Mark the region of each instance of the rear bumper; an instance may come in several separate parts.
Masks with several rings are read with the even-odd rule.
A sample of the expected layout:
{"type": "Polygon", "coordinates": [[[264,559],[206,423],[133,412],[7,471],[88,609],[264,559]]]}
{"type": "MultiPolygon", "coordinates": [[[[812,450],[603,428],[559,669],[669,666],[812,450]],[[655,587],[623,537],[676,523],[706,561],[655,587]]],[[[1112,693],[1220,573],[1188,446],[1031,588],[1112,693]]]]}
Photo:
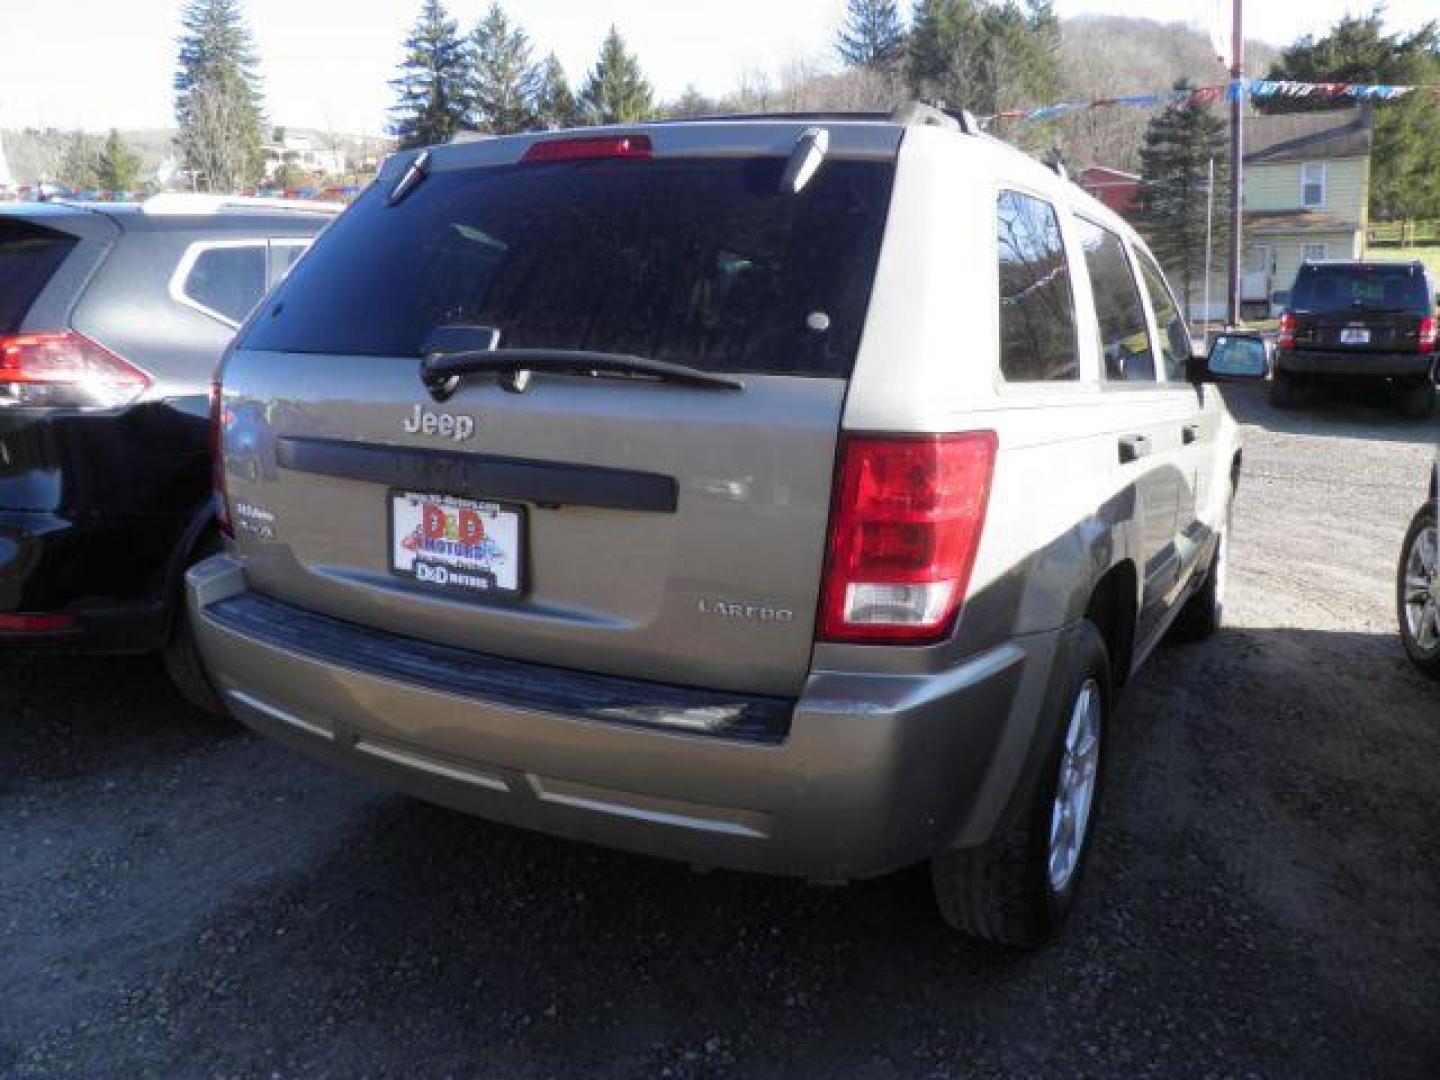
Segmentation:
{"type": "Polygon", "coordinates": [[[1430,376],[1436,359],[1435,354],[1406,353],[1374,353],[1331,351],[1305,351],[1281,350],[1276,353],[1275,369],[1290,374],[1320,375],[1324,376],[1392,378],[1430,376]]]}
{"type": "MultiPolygon", "coordinates": [[[[943,674],[918,677],[814,672],[780,729],[700,733],[670,724],[675,712],[688,712],[677,695],[717,696],[673,687],[655,687],[669,704],[652,710],[650,723],[617,722],[591,708],[556,706],[558,687],[605,678],[550,668],[543,710],[518,703],[511,690],[481,692],[446,674],[448,650],[407,639],[391,639],[410,665],[435,649],[436,663],[401,674],[375,650],[374,632],[325,618],[327,632],[287,633],[280,607],[269,600],[269,619],[236,619],[237,610],[263,611],[262,604],[226,605],[249,594],[239,562],[222,554],[190,570],[186,588],[199,644],[216,687],[243,723],[303,752],[420,797],[484,817],[571,838],[704,865],[835,880],[875,875],[918,862],[942,847],[984,840],[1019,781],[1060,634],[1037,635],[1001,646],[943,674]]],[[[291,608],[296,620],[325,619],[291,608]]]]}
{"type": "Polygon", "coordinates": [[[0,624],[0,647],[71,649],[106,652],[149,652],[163,643],[166,614],[150,551],[178,528],[166,522],[75,518],[50,513],[0,511],[0,615],[24,614],[60,617],[69,624],[57,629],[26,630],[0,624]]]}

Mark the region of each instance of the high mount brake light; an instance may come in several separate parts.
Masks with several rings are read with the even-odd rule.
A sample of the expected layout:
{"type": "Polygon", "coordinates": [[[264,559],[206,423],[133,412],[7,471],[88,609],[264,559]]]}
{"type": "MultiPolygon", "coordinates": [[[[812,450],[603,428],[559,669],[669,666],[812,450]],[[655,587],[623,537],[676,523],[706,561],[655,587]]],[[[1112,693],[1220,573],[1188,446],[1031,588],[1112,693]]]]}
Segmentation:
{"type": "Polygon", "coordinates": [[[71,330],[0,335],[0,407],[38,407],[102,409],[125,405],[139,397],[151,383],[149,375],[83,334],[71,330]]]}
{"type": "Polygon", "coordinates": [[[938,435],[846,436],[842,444],[831,520],[818,632],[826,641],[918,644],[936,641],[948,634],[965,599],[986,516],[997,443],[994,431],[938,435]]]}
{"type": "Polygon", "coordinates": [[[1278,347],[1283,348],[1293,347],[1295,343],[1296,318],[1292,313],[1286,312],[1281,315],[1279,322],[1278,347]]]}
{"type": "Polygon", "coordinates": [[[602,136],[548,139],[535,142],[522,154],[521,163],[546,163],[617,158],[628,159],[649,159],[652,154],[651,141],[644,135],[602,136]]]}

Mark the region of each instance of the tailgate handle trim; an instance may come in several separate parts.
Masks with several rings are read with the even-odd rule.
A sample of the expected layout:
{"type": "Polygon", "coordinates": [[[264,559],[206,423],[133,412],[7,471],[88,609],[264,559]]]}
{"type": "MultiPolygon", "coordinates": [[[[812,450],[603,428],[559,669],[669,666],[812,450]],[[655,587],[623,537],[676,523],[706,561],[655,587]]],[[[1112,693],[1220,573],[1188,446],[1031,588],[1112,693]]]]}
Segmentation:
{"type": "Polygon", "coordinates": [[[678,506],[678,482],[672,477],[639,471],[447,451],[430,448],[412,448],[303,437],[283,437],[278,441],[277,459],[281,467],[293,471],[345,479],[366,481],[390,487],[459,495],[488,500],[514,500],[553,506],[579,506],[603,509],[666,513],[675,513],[678,506]]]}

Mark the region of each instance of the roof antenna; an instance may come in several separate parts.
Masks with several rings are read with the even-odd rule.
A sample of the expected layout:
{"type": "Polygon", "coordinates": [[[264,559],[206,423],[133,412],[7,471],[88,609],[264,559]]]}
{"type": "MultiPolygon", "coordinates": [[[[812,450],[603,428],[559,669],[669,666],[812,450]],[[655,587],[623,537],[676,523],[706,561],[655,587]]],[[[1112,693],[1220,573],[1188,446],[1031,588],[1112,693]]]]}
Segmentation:
{"type": "Polygon", "coordinates": [[[796,194],[803,190],[824,162],[829,146],[829,134],[826,128],[812,127],[805,130],[797,139],[781,179],[779,189],[781,193],[796,194]]]}
{"type": "Polygon", "coordinates": [[[387,201],[389,206],[395,206],[410,194],[428,175],[430,159],[430,151],[426,149],[416,155],[399,181],[389,194],[387,201]]]}

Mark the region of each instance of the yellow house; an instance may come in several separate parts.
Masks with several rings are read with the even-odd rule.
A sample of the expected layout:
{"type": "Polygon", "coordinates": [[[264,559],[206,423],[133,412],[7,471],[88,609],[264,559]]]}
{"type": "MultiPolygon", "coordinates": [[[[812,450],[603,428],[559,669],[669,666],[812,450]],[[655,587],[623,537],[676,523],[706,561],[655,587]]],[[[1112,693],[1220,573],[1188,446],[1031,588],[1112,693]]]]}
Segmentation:
{"type": "MultiPolygon", "coordinates": [[[[1264,317],[1280,311],[1301,262],[1325,259],[1358,259],[1364,255],[1368,210],[1372,137],[1370,108],[1363,106],[1340,110],[1246,117],[1245,149],[1242,305],[1245,316],[1264,317]]],[[[1223,316],[1225,285],[1221,283],[1217,295],[1212,285],[1211,317],[1223,316]]]]}

